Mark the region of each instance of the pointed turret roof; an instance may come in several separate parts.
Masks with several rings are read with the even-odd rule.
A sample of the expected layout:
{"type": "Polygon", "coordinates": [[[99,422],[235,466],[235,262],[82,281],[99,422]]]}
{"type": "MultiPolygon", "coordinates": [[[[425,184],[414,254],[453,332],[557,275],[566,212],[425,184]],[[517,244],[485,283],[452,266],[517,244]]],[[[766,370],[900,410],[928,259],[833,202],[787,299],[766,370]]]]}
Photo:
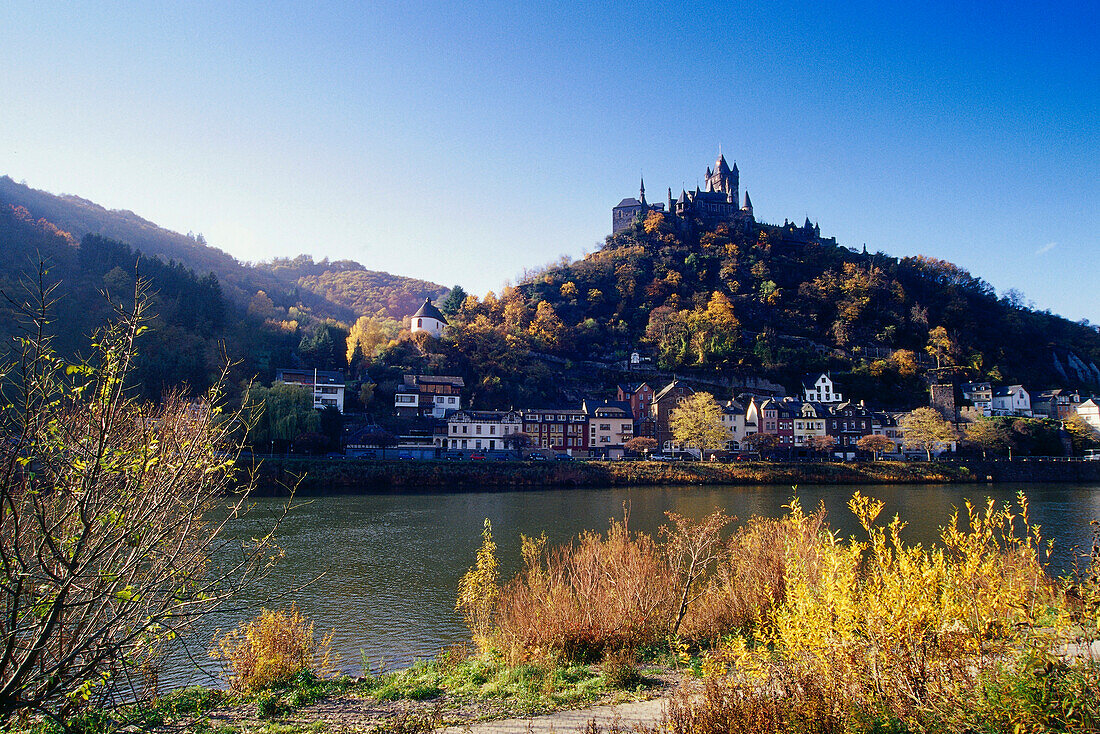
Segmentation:
{"type": "Polygon", "coordinates": [[[425,298],[425,302],[420,308],[411,318],[432,318],[437,320],[447,326],[448,323],[444,315],[431,303],[430,298],[425,298]]]}
{"type": "Polygon", "coordinates": [[[686,203],[687,199],[687,192],[683,188],[676,202],[677,203],[686,203]]]}
{"type": "Polygon", "coordinates": [[[746,188],[744,199],[744,204],[743,209],[751,210],[752,206],[748,191],[746,188]]]}
{"type": "Polygon", "coordinates": [[[722,153],[720,153],[716,162],[714,171],[717,173],[729,173],[730,169],[726,162],[722,153]]]}

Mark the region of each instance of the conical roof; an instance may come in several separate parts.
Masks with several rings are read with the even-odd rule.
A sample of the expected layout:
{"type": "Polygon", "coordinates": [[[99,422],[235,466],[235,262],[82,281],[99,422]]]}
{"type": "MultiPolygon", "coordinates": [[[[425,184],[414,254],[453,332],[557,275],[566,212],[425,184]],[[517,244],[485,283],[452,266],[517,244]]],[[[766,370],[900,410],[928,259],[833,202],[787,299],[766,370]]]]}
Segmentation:
{"type": "Polygon", "coordinates": [[[445,317],[431,302],[429,298],[425,298],[425,302],[420,308],[411,318],[432,318],[438,320],[444,324],[448,323],[445,317]]]}

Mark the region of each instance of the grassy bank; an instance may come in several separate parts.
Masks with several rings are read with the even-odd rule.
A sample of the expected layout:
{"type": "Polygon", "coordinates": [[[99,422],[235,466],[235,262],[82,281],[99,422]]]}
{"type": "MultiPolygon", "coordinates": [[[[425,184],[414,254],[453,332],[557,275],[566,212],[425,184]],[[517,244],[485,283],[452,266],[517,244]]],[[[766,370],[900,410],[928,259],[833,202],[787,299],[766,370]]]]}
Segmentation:
{"type": "MultiPolygon", "coordinates": [[[[915,462],[817,463],[756,462],[720,463],[680,462],[670,463],[637,461],[619,462],[593,461],[547,462],[468,462],[371,460],[282,457],[264,459],[259,466],[259,490],[271,492],[301,476],[300,493],[328,493],[366,489],[400,492],[404,491],[472,489],[510,489],[528,487],[554,487],[739,484],[744,485],[784,484],[908,484],[966,482],[990,476],[989,471],[964,465],[915,462]]],[[[1100,482],[1100,466],[1095,477],[1100,482]]]]}

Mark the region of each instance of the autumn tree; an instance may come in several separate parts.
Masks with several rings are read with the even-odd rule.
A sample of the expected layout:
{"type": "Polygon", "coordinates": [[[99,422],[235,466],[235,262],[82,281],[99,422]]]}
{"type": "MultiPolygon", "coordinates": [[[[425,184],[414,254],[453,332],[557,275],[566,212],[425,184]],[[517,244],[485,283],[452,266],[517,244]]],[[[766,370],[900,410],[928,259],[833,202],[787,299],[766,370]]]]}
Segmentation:
{"type": "Polygon", "coordinates": [[[827,435],[817,435],[810,437],[809,444],[812,451],[816,453],[820,453],[827,456],[833,449],[836,445],[836,437],[827,435]]]}
{"type": "Polygon", "coordinates": [[[388,342],[391,336],[383,326],[380,320],[366,316],[361,316],[351,327],[346,340],[347,361],[350,366],[357,349],[367,360],[373,359],[381,348],[388,342]]]}
{"type": "Polygon", "coordinates": [[[872,454],[874,459],[878,460],[883,452],[894,452],[896,448],[895,442],[887,436],[880,434],[869,434],[860,438],[857,442],[857,447],[861,450],[872,454]]]}
{"type": "Polygon", "coordinates": [[[742,443],[750,449],[757,452],[763,456],[768,453],[775,450],[779,443],[778,437],[774,434],[758,432],[746,435],[742,443]]]}
{"type": "Polygon", "coordinates": [[[711,393],[699,392],[683,398],[670,415],[669,423],[673,436],[677,442],[700,451],[700,458],[712,450],[724,448],[732,436],[729,430],[722,422],[722,409],[711,393]]]}
{"type": "Polygon", "coordinates": [[[975,422],[969,423],[965,428],[964,439],[967,444],[980,448],[984,460],[987,456],[987,452],[991,450],[996,451],[1009,450],[1012,442],[1011,430],[1004,421],[987,418],[983,418],[975,422]]]}
{"type": "Polygon", "coordinates": [[[651,437],[639,436],[630,439],[624,443],[624,449],[634,453],[640,453],[646,455],[653,449],[657,447],[657,441],[651,437]]]}
{"type": "Polygon", "coordinates": [[[951,363],[950,356],[955,348],[955,346],[944,326],[938,326],[928,332],[928,343],[925,349],[932,356],[936,359],[937,368],[942,367],[945,360],[951,363]]]}
{"type": "Polygon", "coordinates": [[[530,325],[528,331],[538,347],[548,351],[554,351],[560,349],[566,341],[567,335],[565,326],[550,303],[546,301],[541,301],[536,308],[535,316],[530,325]]]}
{"type": "Polygon", "coordinates": [[[914,410],[902,417],[899,421],[899,426],[903,432],[903,442],[906,448],[913,448],[926,451],[927,460],[931,461],[933,451],[949,447],[957,438],[957,434],[954,428],[935,409],[928,407],[922,407],[914,410]]]}

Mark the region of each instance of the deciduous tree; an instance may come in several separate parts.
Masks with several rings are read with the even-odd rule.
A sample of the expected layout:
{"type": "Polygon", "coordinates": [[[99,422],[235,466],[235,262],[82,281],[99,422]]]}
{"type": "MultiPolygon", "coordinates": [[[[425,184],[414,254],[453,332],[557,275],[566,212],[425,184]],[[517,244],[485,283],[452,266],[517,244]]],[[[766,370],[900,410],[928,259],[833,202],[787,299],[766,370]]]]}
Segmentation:
{"type": "Polygon", "coordinates": [[[893,452],[896,447],[895,442],[887,436],[880,434],[869,434],[860,438],[857,442],[857,447],[863,451],[870,452],[876,461],[878,460],[883,452],[893,452]]]}
{"type": "Polygon", "coordinates": [[[670,414],[669,424],[676,441],[699,450],[701,457],[711,450],[723,448],[732,437],[730,430],[722,423],[722,409],[710,393],[698,392],[684,398],[670,414]]]}
{"type": "Polygon", "coordinates": [[[999,451],[1008,450],[1011,446],[1012,437],[1010,428],[1003,421],[987,418],[983,418],[975,422],[968,424],[965,428],[965,442],[982,450],[983,458],[986,458],[989,450],[999,451]]]}
{"type": "Polygon", "coordinates": [[[957,437],[956,430],[935,409],[928,407],[922,407],[914,410],[902,417],[898,422],[903,431],[903,442],[906,447],[924,450],[928,461],[932,460],[932,452],[939,449],[948,447],[957,437]]]}
{"type": "MultiPolygon", "coordinates": [[[[0,415],[5,437],[0,453],[0,723],[20,713],[34,711],[65,719],[84,706],[104,702],[146,663],[154,664],[163,646],[199,618],[224,604],[270,558],[272,546],[266,530],[244,545],[232,543],[222,534],[226,524],[247,511],[248,487],[239,488],[234,479],[234,462],[239,450],[240,413],[224,413],[223,380],[197,401],[169,393],[157,406],[139,401],[127,387],[146,320],[146,300],[139,280],[128,309],[116,311],[114,323],[96,337],[93,360],[71,365],[52,352],[45,330],[49,319],[44,295],[35,306],[21,309],[30,322],[19,363],[2,368],[0,415]]],[[[128,693],[141,691],[141,683],[132,680],[128,693]]]]}

